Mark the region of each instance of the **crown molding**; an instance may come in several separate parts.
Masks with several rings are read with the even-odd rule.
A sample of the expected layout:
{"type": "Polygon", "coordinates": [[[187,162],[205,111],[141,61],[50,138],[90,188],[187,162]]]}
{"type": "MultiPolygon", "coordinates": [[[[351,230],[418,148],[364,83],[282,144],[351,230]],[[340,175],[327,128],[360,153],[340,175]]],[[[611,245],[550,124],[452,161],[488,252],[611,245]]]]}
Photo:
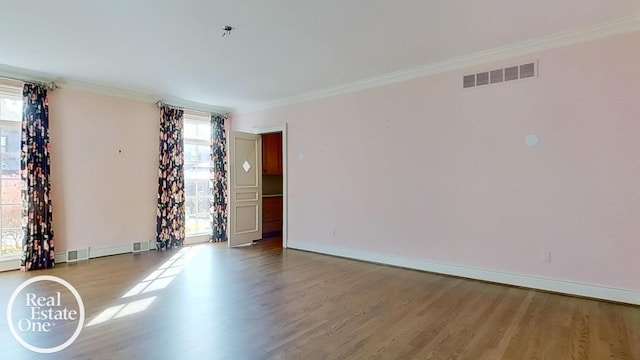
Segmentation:
{"type": "Polygon", "coordinates": [[[141,91],[120,88],[93,83],[84,82],[69,80],[57,81],[55,82],[72,89],[120,98],[140,101],[154,103],[160,100],[164,103],[181,108],[203,112],[216,113],[225,113],[230,112],[234,109],[222,107],[192,101],[167,95],[157,94],[153,94],[141,91]]]}
{"type": "Polygon", "coordinates": [[[120,98],[144,102],[154,102],[158,100],[157,96],[144,92],[134,90],[115,87],[95,83],[66,79],[65,79],[60,82],[63,87],[79,91],[87,92],[120,98]]]}
{"type": "Polygon", "coordinates": [[[108,85],[61,78],[49,73],[41,72],[0,64],[0,76],[24,81],[51,82],[73,89],[121,98],[154,103],[160,99],[164,102],[188,109],[207,112],[222,113],[247,113],[290,105],[364,90],[385,85],[426,77],[446,72],[475,66],[539,52],[556,48],[568,46],[640,30],[640,0],[634,15],[609,22],[547,37],[519,43],[437,62],[369,78],[322,90],[265,102],[255,105],[234,108],[214,106],[160,94],[154,94],[142,91],[114,87],[108,85]]]}
{"type": "Polygon", "coordinates": [[[29,70],[7,65],[0,64],[0,77],[22,82],[28,82],[32,81],[44,83],[56,82],[57,83],[62,81],[58,78],[56,78],[52,75],[47,73],[29,70]]]}
{"type": "Polygon", "coordinates": [[[166,95],[159,95],[135,90],[120,88],[102,84],[86,82],[58,77],[48,73],[41,72],[0,64],[0,77],[4,77],[21,81],[34,81],[46,83],[53,82],[62,87],[80,91],[137,101],[144,102],[154,103],[160,99],[164,102],[175,106],[198,111],[214,113],[225,113],[232,112],[233,108],[214,106],[208,104],[200,103],[166,95]]]}
{"type": "Polygon", "coordinates": [[[640,4],[637,14],[601,24],[572,31],[565,32],[542,38],[523,42],[446,60],[357,81],[336,87],[280,99],[260,104],[256,106],[243,107],[238,109],[238,113],[247,113],[290,105],[368,89],[381,86],[434,75],[446,72],[480,65],[557,48],[573,45],[617,35],[636,31],[640,31],[640,4]]]}

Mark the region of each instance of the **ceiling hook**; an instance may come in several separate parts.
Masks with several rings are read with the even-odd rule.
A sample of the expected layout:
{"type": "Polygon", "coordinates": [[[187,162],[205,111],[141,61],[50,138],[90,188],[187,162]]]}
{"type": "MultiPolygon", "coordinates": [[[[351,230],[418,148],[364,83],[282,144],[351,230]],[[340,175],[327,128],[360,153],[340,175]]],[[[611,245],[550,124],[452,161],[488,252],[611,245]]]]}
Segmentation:
{"type": "Polygon", "coordinates": [[[227,25],[222,27],[223,32],[222,36],[230,35],[232,30],[234,30],[234,27],[227,25]]]}

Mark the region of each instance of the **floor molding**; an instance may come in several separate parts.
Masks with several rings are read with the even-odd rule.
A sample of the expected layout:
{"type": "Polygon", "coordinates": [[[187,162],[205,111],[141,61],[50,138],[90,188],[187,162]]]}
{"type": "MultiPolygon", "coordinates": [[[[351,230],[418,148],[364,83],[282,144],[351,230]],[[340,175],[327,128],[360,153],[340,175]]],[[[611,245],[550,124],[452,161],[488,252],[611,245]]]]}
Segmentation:
{"type": "MultiPolygon", "coordinates": [[[[125,244],[127,245],[122,245],[104,248],[90,249],[89,254],[89,259],[120,254],[132,253],[132,244],[125,244]]],[[[20,258],[10,258],[8,259],[0,260],[0,272],[16,270],[20,269],[20,258]]],[[[56,264],[65,263],[67,262],[67,253],[66,252],[59,252],[55,253],[55,260],[56,264]]],[[[155,240],[149,240],[149,250],[155,250],[155,240]]],[[[80,261],[85,261],[86,260],[78,260],[80,261]]]]}
{"type": "Polygon", "coordinates": [[[7,271],[17,270],[20,269],[20,258],[9,258],[11,259],[6,259],[0,260],[0,272],[7,271]]]}
{"type": "Polygon", "coordinates": [[[640,292],[629,290],[581,283],[563,280],[545,278],[534,276],[501,272],[477,268],[433,262],[419,259],[408,258],[385,254],[352,249],[347,249],[315,244],[294,242],[289,244],[289,248],[353,259],[424,271],[473,279],[548,291],[631,304],[640,305],[640,292]]]}
{"type": "MultiPolygon", "coordinates": [[[[91,248],[89,252],[89,259],[107,256],[117,255],[129,253],[133,253],[131,244],[124,244],[126,245],[121,245],[103,248],[91,248]]],[[[67,255],[66,251],[64,252],[60,252],[55,254],[55,259],[56,263],[67,263],[67,255]]],[[[155,240],[149,240],[149,250],[155,250],[155,240]]],[[[78,260],[81,261],[86,261],[84,260],[78,260]]]]}

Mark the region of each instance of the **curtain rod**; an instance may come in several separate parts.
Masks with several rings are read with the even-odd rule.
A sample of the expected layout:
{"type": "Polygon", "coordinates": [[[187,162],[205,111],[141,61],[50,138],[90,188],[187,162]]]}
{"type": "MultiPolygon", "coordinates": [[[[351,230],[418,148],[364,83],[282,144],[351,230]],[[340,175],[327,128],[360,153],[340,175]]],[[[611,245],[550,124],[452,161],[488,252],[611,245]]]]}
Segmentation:
{"type": "Polygon", "coordinates": [[[61,88],[60,87],[56,82],[52,81],[47,82],[45,81],[40,81],[29,79],[14,77],[4,75],[0,75],[0,79],[1,78],[9,80],[19,81],[25,83],[38,84],[36,85],[46,86],[49,90],[53,90],[61,88]]]}
{"type": "Polygon", "coordinates": [[[181,106],[166,103],[160,100],[159,100],[155,102],[155,105],[160,108],[165,106],[168,107],[180,110],[184,110],[185,108],[181,106]]]}
{"type": "Polygon", "coordinates": [[[219,112],[215,112],[208,110],[202,110],[202,109],[186,107],[167,103],[161,100],[155,101],[155,105],[160,108],[164,106],[175,109],[182,110],[188,110],[217,115],[229,115],[228,111],[224,113],[219,112]]]}

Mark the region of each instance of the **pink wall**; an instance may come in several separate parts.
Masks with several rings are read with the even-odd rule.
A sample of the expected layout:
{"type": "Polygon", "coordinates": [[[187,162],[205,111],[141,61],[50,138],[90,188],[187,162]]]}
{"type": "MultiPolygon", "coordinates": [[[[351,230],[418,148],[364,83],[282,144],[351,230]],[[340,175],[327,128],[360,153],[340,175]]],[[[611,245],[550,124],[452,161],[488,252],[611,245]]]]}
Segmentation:
{"type": "Polygon", "coordinates": [[[49,94],[50,109],[51,155],[55,239],[57,252],[91,246],[96,249],[130,244],[135,241],[147,241],[155,238],[155,224],[158,154],[159,111],[154,104],[62,88],[49,94]]]}
{"type": "Polygon", "coordinates": [[[548,51],[521,58],[299,104],[252,113],[235,114],[232,126],[236,131],[288,123],[289,245],[310,244],[366,251],[456,265],[633,290],[640,290],[640,220],[640,137],[640,32],[548,51]],[[525,62],[539,58],[539,78],[462,90],[462,75],[525,62]],[[524,137],[529,134],[538,134],[541,143],[533,147],[525,146],[524,137]],[[541,262],[541,252],[551,251],[552,263],[541,262]],[[334,226],[337,236],[330,236],[334,226]]]}

